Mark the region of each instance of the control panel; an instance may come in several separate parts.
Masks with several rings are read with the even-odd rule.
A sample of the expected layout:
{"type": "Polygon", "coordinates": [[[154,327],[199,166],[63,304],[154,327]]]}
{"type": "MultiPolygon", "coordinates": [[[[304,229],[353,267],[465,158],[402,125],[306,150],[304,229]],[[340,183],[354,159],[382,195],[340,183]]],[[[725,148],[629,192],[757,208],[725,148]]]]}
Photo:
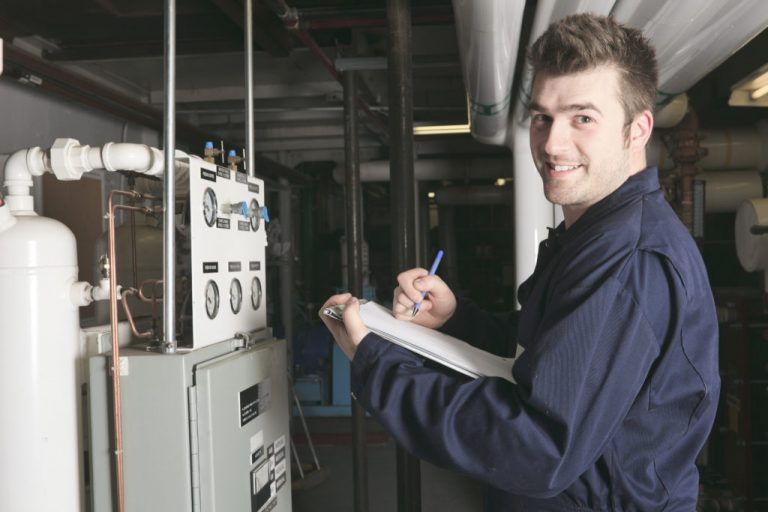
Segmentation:
{"type": "Polygon", "coordinates": [[[231,338],[238,332],[257,330],[266,327],[266,305],[265,250],[267,243],[266,224],[269,220],[267,209],[264,203],[264,181],[194,157],[189,159],[190,199],[191,287],[193,347],[198,348],[231,338]]]}

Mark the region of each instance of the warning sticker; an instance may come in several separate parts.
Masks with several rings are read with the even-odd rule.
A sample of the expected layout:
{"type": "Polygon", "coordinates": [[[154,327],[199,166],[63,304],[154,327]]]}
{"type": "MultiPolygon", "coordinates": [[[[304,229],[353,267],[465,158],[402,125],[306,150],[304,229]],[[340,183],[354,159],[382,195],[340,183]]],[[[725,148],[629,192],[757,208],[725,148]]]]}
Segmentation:
{"type": "Polygon", "coordinates": [[[270,382],[269,378],[244,390],[239,393],[240,417],[240,427],[244,426],[257,417],[269,409],[271,403],[270,382]]]}

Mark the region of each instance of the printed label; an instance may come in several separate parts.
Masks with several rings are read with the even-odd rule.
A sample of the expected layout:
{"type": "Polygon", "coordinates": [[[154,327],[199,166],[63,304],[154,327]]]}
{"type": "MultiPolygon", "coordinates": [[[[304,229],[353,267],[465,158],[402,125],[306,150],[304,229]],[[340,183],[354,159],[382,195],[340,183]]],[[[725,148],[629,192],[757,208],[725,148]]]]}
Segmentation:
{"type": "Polygon", "coordinates": [[[217,228],[226,229],[230,229],[230,221],[229,219],[221,218],[217,218],[216,222],[217,228]]]}
{"type": "Polygon", "coordinates": [[[259,184],[255,183],[249,183],[248,186],[248,191],[250,192],[259,193],[260,189],[259,184]]]}
{"type": "Polygon", "coordinates": [[[239,262],[228,262],[228,268],[229,272],[237,272],[241,271],[241,262],[237,261],[239,262]]]}
{"type": "Polygon", "coordinates": [[[241,231],[250,231],[250,223],[247,221],[238,221],[238,230],[241,231]]]}
{"type": "Polygon", "coordinates": [[[201,178],[205,180],[216,182],[217,180],[217,176],[216,172],[206,169],[201,168],[201,178]]]}
{"type": "Polygon", "coordinates": [[[222,178],[225,179],[231,179],[231,173],[230,169],[221,166],[217,166],[217,175],[222,178]]]}
{"type": "Polygon", "coordinates": [[[218,262],[203,262],[203,273],[217,273],[218,271],[218,262]]]}
{"type": "MultiPolygon", "coordinates": [[[[244,390],[239,393],[240,415],[240,427],[244,426],[264,412],[269,409],[271,400],[270,385],[270,378],[263,381],[244,390]]],[[[269,450],[274,448],[271,444],[269,450]]],[[[268,453],[269,457],[273,454],[268,453]]]]}
{"type": "Polygon", "coordinates": [[[250,261],[249,264],[249,270],[252,271],[257,271],[261,269],[261,262],[259,261],[250,261]]]}
{"type": "Polygon", "coordinates": [[[236,182],[243,184],[247,184],[247,176],[245,173],[241,172],[235,172],[236,182]]]}

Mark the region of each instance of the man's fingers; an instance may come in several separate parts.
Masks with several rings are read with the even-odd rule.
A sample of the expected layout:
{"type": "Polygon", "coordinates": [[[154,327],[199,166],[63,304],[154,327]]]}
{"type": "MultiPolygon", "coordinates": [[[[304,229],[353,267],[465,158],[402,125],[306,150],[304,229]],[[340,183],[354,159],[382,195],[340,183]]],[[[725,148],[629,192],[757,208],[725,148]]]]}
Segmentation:
{"type": "Polygon", "coordinates": [[[360,316],[360,305],[358,299],[354,297],[350,297],[346,304],[343,314],[344,325],[348,334],[354,343],[358,344],[369,331],[363,322],[360,316]]]}

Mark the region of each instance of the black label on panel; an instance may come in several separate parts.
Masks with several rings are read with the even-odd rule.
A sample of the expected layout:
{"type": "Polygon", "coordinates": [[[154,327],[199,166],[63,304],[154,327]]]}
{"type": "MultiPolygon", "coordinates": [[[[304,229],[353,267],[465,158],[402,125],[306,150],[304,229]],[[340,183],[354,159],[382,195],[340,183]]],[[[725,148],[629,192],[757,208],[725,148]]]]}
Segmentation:
{"type": "Polygon", "coordinates": [[[250,223],[247,221],[238,221],[238,230],[241,231],[250,231],[250,223]]]}
{"type": "Polygon", "coordinates": [[[270,380],[266,379],[260,383],[254,385],[244,390],[239,393],[240,415],[240,427],[244,426],[264,412],[269,409],[271,403],[270,384],[270,380]]]}
{"type": "Polygon", "coordinates": [[[264,450],[263,446],[260,446],[255,452],[251,454],[251,464],[253,464],[264,454],[264,450]]]}
{"type": "Polygon", "coordinates": [[[221,218],[217,218],[216,221],[217,228],[226,229],[230,229],[230,219],[221,218]]]}
{"type": "Polygon", "coordinates": [[[218,262],[203,262],[203,273],[217,273],[218,271],[218,262]]]}
{"type": "Polygon", "coordinates": [[[249,183],[248,186],[248,191],[250,192],[259,193],[260,189],[259,184],[255,183],[249,183]]]}
{"type": "Polygon", "coordinates": [[[283,474],[276,479],[276,488],[278,492],[281,488],[282,488],[286,481],[286,476],[287,475],[283,474]]]}
{"type": "Polygon", "coordinates": [[[276,463],[278,463],[282,461],[285,457],[285,448],[278,450],[275,455],[275,459],[276,463]]]}
{"type": "Polygon", "coordinates": [[[228,270],[231,272],[237,272],[241,270],[241,262],[237,261],[239,262],[229,262],[228,265],[228,270]]]}
{"type": "Polygon", "coordinates": [[[215,182],[217,181],[216,177],[216,173],[210,170],[206,169],[201,169],[201,178],[206,180],[215,182]]]}
{"type": "Polygon", "coordinates": [[[270,457],[274,455],[274,444],[270,444],[267,448],[267,456],[270,457]]]}
{"type": "Polygon", "coordinates": [[[257,271],[261,269],[261,262],[259,261],[250,261],[249,264],[249,270],[252,271],[257,271]]]}
{"type": "Polygon", "coordinates": [[[225,179],[231,179],[231,170],[225,167],[217,166],[217,175],[222,178],[225,179]]]}
{"type": "Polygon", "coordinates": [[[245,173],[241,172],[236,172],[235,174],[236,178],[236,182],[243,184],[247,184],[247,176],[245,173]]]}

